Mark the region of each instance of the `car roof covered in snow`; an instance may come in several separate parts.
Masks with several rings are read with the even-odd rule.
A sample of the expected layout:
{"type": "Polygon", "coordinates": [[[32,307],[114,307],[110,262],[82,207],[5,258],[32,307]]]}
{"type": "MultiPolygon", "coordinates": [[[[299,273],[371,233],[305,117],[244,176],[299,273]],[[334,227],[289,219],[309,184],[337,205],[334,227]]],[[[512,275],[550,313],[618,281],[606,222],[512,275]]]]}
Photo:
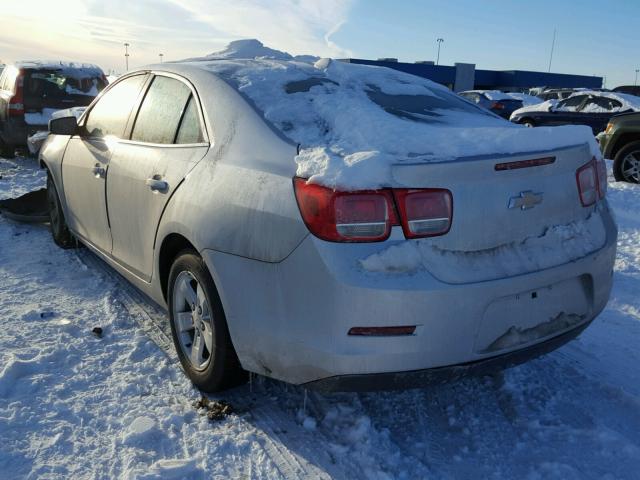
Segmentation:
{"type": "Polygon", "coordinates": [[[640,111],[640,97],[633,95],[615,92],[609,92],[589,90],[581,90],[576,92],[569,96],[570,98],[582,95],[592,95],[602,97],[609,98],[617,100],[623,104],[622,110],[626,110],[631,109],[631,110],[640,111]]]}
{"type": "Polygon", "coordinates": [[[514,98],[503,92],[498,90],[470,90],[460,93],[477,93],[485,95],[489,100],[497,101],[504,100],[519,100],[514,98]]]}
{"type": "Polygon", "coordinates": [[[598,149],[588,128],[579,126],[527,129],[504,120],[453,93],[443,86],[426,79],[388,68],[353,64],[326,59],[310,63],[308,57],[300,58],[265,47],[256,40],[232,42],[225,50],[202,57],[147,67],[186,75],[193,74],[194,69],[212,74],[231,86],[252,105],[268,123],[290,140],[300,146],[296,159],[299,175],[321,184],[350,189],[390,185],[391,165],[399,163],[449,161],[468,156],[518,153],[551,149],[593,142],[592,148],[598,149]]]}

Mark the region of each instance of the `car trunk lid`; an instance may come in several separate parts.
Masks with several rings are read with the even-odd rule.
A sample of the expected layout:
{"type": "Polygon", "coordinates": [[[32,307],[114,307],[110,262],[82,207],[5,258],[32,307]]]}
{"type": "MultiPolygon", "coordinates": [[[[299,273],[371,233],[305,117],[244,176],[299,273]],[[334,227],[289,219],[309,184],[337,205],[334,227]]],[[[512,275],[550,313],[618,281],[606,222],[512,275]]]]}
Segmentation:
{"type": "Polygon", "coordinates": [[[506,155],[495,155],[461,158],[453,161],[433,162],[416,162],[409,164],[397,164],[392,167],[394,186],[406,188],[441,188],[451,190],[453,197],[453,220],[450,231],[445,235],[428,239],[434,246],[447,250],[470,252],[490,249],[543,235],[548,228],[586,219],[594,208],[582,208],[576,182],[576,170],[591,160],[592,156],[588,145],[584,144],[551,151],[506,155]]]}

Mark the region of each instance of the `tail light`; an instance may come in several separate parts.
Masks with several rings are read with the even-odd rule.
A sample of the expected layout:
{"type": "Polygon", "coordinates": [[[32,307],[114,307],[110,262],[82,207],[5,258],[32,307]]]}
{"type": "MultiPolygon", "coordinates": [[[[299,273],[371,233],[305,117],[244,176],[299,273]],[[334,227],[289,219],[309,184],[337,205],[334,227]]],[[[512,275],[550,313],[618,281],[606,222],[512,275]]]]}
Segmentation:
{"type": "Polygon", "coordinates": [[[493,102],[490,108],[496,110],[502,110],[506,107],[501,103],[497,102],[493,102]]]}
{"type": "Polygon", "coordinates": [[[451,191],[443,189],[395,189],[394,194],[402,222],[403,230],[406,238],[415,238],[437,236],[445,234],[450,230],[452,218],[453,203],[451,191]]]}
{"type": "Polygon", "coordinates": [[[446,234],[451,227],[452,215],[452,196],[450,191],[442,189],[390,189],[347,192],[338,191],[322,186],[307,183],[306,179],[294,178],[294,188],[297,201],[303,219],[309,231],[322,240],[338,242],[373,242],[386,240],[391,232],[391,227],[401,224],[406,238],[416,238],[436,236],[446,234]],[[400,220],[396,212],[396,205],[400,215],[400,220]]]}
{"type": "Polygon", "coordinates": [[[592,160],[578,169],[576,173],[576,177],[580,199],[583,207],[587,207],[592,205],[598,200],[598,176],[595,159],[592,160]]]}
{"type": "Polygon", "coordinates": [[[24,79],[21,74],[16,77],[15,94],[9,99],[8,110],[8,115],[12,116],[24,115],[23,91],[23,85],[24,79]]]}
{"type": "Polygon", "coordinates": [[[306,179],[294,178],[294,185],[297,202],[304,221],[311,232],[318,237],[324,240],[339,242],[370,242],[386,240],[390,234],[392,225],[398,224],[393,205],[393,199],[390,191],[384,190],[361,191],[355,192],[339,192],[323,186],[307,183],[306,179]]]}
{"type": "Polygon", "coordinates": [[[607,177],[607,171],[606,164],[604,160],[605,159],[595,160],[596,164],[596,168],[598,180],[598,186],[599,198],[602,199],[605,197],[607,189],[608,182],[607,177]]]}

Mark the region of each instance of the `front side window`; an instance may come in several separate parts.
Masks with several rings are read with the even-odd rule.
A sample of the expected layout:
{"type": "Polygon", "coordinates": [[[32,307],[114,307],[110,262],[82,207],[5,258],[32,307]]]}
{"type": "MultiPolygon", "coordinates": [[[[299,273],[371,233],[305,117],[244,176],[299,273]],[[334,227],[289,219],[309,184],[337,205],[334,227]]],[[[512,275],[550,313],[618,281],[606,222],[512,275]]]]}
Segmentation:
{"type": "Polygon", "coordinates": [[[123,136],[131,111],[137,99],[147,75],[136,75],[122,80],[117,83],[103,95],[89,113],[85,125],[86,132],[90,136],[103,137],[109,135],[115,136],[119,138],[123,136]]]}
{"type": "Polygon", "coordinates": [[[156,76],[146,94],[136,119],[131,139],[137,141],[158,144],[173,144],[176,137],[177,131],[191,93],[190,89],[182,82],[173,78],[161,76],[156,76]]]}
{"type": "Polygon", "coordinates": [[[579,95],[560,101],[557,105],[556,110],[561,111],[569,112],[573,112],[577,111],[580,106],[584,101],[587,98],[586,95],[579,95]]]}

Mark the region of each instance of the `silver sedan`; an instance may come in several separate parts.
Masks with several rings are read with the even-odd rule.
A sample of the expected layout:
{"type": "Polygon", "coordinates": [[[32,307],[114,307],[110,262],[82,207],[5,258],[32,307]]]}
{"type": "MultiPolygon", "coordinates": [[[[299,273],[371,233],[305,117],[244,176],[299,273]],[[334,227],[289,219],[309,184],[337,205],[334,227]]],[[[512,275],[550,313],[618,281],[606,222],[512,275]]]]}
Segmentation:
{"type": "MultiPolygon", "coordinates": [[[[330,391],[401,388],[518,363],[557,347],[576,336],[603,309],[609,297],[617,231],[605,199],[606,171],[586,145],[571,145],[551,151],[472,156],[449,162],[402,161],[393,167],[388,185],[351,190],[309,182],[299,176],[295,159],[301,147],[287,135],[291,125],[273,123],[242,89],[211,69],[185,64],[163,64],[131,72],[110,85],[78,120],[71,116],[51,120],[51,133],[39,157],[48,172],[51,229],[55,243],[66,249],[83,243],[169,312],[175,345],[184,369],[196,386],[211,392],[242,382],[246,371],[330,391]]],[[[449,93],[425,96],[426,101],[437,101],[438,114],[414,114],[406,95],[393,97],[373,87],[359,98],[406,125],[441,118],[449,103],[458,111],[477,108],[449,93]]],[[[339,92],[345,79],[323,79],[320,70],[305,80],[301,69],[282,95],[312,95],[339,92]]],[[[471,112],[480,124],[486,114],[471,112]]],[[[307,102],[309,109],[327,105],[307,102]]]]}

